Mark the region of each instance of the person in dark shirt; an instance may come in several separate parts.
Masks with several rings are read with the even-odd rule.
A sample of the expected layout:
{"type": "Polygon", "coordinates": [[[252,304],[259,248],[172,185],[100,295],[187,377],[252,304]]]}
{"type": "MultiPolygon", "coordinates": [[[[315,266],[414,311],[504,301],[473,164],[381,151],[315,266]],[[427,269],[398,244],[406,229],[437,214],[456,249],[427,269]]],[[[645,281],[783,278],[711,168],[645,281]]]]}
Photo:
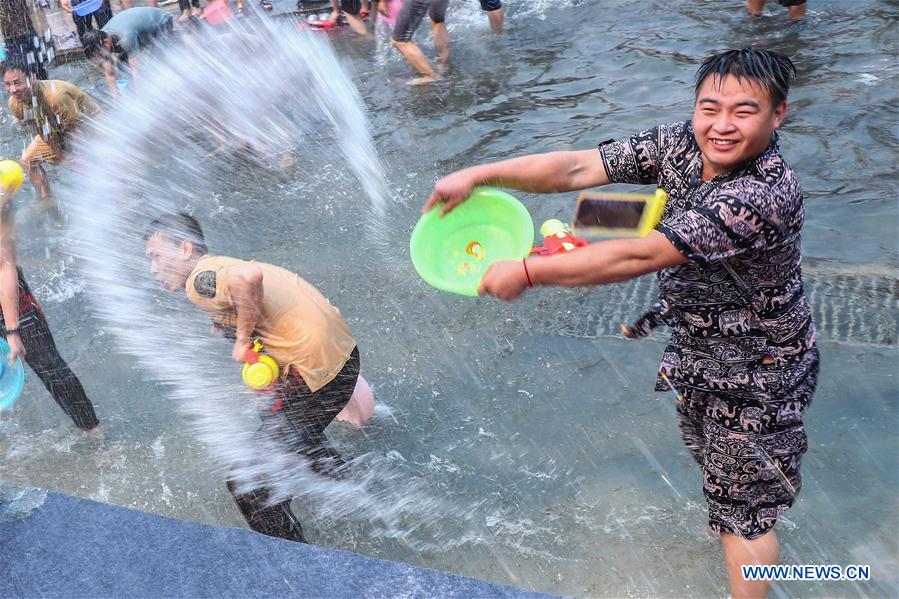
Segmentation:
{"type": "Polygon", "coordinates": [[[637,338],[661,323],[673,328],[657,380],[657,390],[678,390],[678,420],[684,441],[701,467],[711,529],[721,536],[733,597],[764,597],[768,582],[743,580],[740,565],[776,563],[779,551],[774,525],[792,504],[800,487],[800,460],[808,445],[802,419],[816,386],[819,363],[815,330],[802,288],[800,266],[804,206],[800,184],[778,150],[776,130],[787,115],[787,91],[797,72],[789,58],[774,52],[751,48],[728,51],[708,58],[698,70],[693,120],[662,125],[590,150],[541,154],[467,168],[439,180],[424,209],[443,203],[446,212],[466,199],[475,185],[487,184],[549,194],[615,183],[654,184],[666,190],[669,199],[659,226],[644,238],[601,241],[562,255],[493,263],[480,281],[480,292],[511,302],[533,285],[596,285],[620,282],[657,271],[661,298],[627,333],[637,338]]]}

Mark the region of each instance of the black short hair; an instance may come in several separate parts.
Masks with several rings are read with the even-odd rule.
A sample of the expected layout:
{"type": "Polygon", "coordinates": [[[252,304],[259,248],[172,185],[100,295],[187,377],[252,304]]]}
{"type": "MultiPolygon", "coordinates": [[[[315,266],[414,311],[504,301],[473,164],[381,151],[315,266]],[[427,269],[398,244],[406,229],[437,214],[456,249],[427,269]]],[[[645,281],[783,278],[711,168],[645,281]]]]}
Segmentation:
{"type": "Polygon", "coordinates": [[[84,34],[81,38],[81,43],[85,57],[92,58],[99,50],[108,34],[102,30],[92,29],[84,34]]]}
{"type": "Polygon", "coordinates": [[[786,100],[791,82],[796,78],[797,71],[792,61],[786,56],[774,51],[749,47],[739,50],[730,50],[711,56],[704,61],[696,74],[695,95],[698,99],[699,89],[709,76],[716,76],[722,81],[726,75],[731,75],[740,80],[744,78],[754,80],[768,91],[773,107],[777,106],[786,100]]]}
{"type": "Polygon", "coordinates": [[[162,214],[151,222],[143,239],[148,240],[152,235],[157,234],[171,239],[180,244],[185,241],[190,241],[198,252],[205,255],[209,252],[202,229],[197,219],[183,212],[162,214]]]}
{"type": "Polygon", "coordinates": [[[32,74],[32,70],[29,67],[26,60],[22,57],[18,55],[9,55],[0,65],[0,77],[4,76],[8,71],[17,70],[21,71],[26,76],[32,74]]]}

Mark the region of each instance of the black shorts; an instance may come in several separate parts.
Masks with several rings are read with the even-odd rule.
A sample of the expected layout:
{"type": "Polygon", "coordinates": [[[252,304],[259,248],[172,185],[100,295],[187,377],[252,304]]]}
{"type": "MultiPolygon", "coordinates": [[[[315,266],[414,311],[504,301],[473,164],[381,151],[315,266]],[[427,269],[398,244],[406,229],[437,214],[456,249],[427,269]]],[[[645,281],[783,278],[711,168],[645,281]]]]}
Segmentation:
{"type": "Polygon", "coordinates": [[[392,39],[399,42],[409,42],[427,13],[433,23],[445,23],[446,12],[449,0],[405,0],[395,23],[392,39]]]}
{"type": "Polygon", "coordinates": [[[361,10],[361,0],[340,0],[341,11],[347,13],[351,15],[358,16],[361,10]]]}
{"type": "MultiPolygon", "coordinates": [[[[444,23],[449,0],[406,0],[396,20],[392,39],[399,42],[407,42],[411,40],[413,35],[419,26],[426,12],[433,23],[444,23]]],[[[482,11],[492,12],[502,8],[501,0],[479,0],[482,11]]]]}
{"type": "Polygon", "coordinates": [[[797,6],[801,5],[806,4],[807,0],[779,0],[780,4],[785,7],[797,6]]]}

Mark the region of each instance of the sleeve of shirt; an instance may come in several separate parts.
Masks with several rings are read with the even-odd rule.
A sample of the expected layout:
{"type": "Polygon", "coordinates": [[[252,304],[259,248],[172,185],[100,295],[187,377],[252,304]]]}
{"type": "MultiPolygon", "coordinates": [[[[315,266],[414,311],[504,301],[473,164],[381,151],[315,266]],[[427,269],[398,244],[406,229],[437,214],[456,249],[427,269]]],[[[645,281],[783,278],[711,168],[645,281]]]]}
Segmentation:
{"type": "Polygon", "coordinates": [[[648,184],[658,183],[659,174],[660,138],[660,127],[656,127],[619,140],[610,140],[600,144],[599,149],[607,175],[611,183],[648,184]]]}
{"type": "Polygon", "coordinates": [[[766,196],[763,192],[771,190],[763,183],[758,182],[738,188],[722,189],[714,200],[703,206],[674,215],[656,227],[689,259],[700,262],[712,262],[738,256],[745,253],[772,247],[784,239],[785,233],[777,215],[780,202],[777,197],[766,196]]]}
{"type": "Polygon", "coordinates": [[[226,310],[234,307],[230,292],[229,267],[224,266],[213,269],[202,270],[194,274],[188,284],[193,287],[193,293],[188,295],[200,308],[211,310],[226,310]]]}

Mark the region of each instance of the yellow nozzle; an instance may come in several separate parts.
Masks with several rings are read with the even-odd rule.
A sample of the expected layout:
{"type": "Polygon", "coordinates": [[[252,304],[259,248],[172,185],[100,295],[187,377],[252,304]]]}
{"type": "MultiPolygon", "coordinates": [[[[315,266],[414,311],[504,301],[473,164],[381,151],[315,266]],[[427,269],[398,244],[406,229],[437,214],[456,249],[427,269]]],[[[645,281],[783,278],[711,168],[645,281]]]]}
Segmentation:
{"type": "Polygon", "coordinates": [[[279,373],[279,368],[277,363],[274,359],[267,355],[259,355],[259,361],[253,364],[245,363],[242,369],[242,377],[245,384],[253,389],[259,390],[268,388],[278,379],[279,373]]]}

